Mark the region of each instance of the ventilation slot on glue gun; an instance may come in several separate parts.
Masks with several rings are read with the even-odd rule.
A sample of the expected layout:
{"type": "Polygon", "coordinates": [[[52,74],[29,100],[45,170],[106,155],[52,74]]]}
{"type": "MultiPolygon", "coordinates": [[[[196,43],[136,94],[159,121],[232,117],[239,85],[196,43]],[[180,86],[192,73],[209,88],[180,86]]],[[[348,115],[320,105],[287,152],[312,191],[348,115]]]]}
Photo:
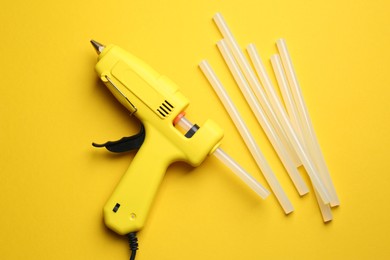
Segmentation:
{"type": "Polygon", "coordinates": [[[157,107],[157,111],[164,117],[168,116],[173,109],[174,108],[166,99],[159,107],[158,109],[157,107]]]}

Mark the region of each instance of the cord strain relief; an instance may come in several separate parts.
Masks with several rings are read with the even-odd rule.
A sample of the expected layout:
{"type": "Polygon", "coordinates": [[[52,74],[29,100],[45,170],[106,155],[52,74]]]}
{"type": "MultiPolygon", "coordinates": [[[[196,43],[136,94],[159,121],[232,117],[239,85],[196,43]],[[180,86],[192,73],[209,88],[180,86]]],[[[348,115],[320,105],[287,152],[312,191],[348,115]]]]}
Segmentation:
{"type": "Polygon", "coordinates": [[[129,242],[129,246],[131,250],[131,251],[135,251],[138,250],[138,240],[136,236],[136,233],[134,232],[127,234],[129,242]]]}

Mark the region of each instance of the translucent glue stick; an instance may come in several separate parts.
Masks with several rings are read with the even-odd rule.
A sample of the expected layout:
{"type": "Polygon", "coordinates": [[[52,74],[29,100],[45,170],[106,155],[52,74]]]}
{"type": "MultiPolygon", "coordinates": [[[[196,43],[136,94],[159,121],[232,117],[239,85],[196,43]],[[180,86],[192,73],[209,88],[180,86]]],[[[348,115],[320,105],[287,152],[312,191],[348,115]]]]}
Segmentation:
{"type": "Polygon", "coordinates": [[[238,44],[224,19],[220,13],[217,13],[213,18],[216,24],[224,38],[229,46],[241,69],[257,99],[261,106],[262,106],[270,121],[273,125],[283,144],[287,152],[297,168],[302,165],[300,159],[299,159],[295,150],[281,124],[278,120],[275,113],[272,108],[263,90],[261,85],[251,67],[243,52],[238,44]]]}
{"type": "Polygon", "coordinates": [[[328,222],[332,220],[333,218],[331,210],[331,208],[330,204],[327,204],[323,203],[317,191],[315,189],[314,191],[319,208],[324,222],[328,222]]]}
{"type": "MultiPolygon", "coordinates": [[[[299,179],[299,173],[297,169],[289,156],[286,151],[284,146],[279,137],[274,127],[270,122],[267,116],[257,101],[256,97],[253,92],[244,76],[239,67],[225,41],[226,40],[220,40],[217,45],[221,53],[233,76],[256,118],[259,123],[263,129],[268,138],[279,157],[289,175],[289,176],[293,176],[292,181],[299,179]]],[[[308,191],[307,186],[299,183],[294,183],[300,195],[305,195],[308,191]]]]}
{"type": "Polygon", "coordinates": [[[295,103],[296,104],[303,133],[306,142],[308,147],[312,154],[316,164],[317,165],[322,179],[328,191],[330,204],[332,206],[336,206],[340,205],[339,199],[336,193],[335,188],[331,179],[329,171],[325,162],[325,160],[320,148],[306,105],[304,101],[300,86],[292,63],[290,55],[288,51],[286,43],[284,39],[277,40],[277,47],[279,51],[282,62],[295,103]]]}
{"type": "MultiPolygon", "coordinates": [[[[304,166],[311,180],[313,185],[317,190],[324,203],[329,203],[329,196],[326,188],[322,182],[314,165],[304,148],[302,143],[299,140],[288,118],[283,117],[283,121],[279,122],[269,103],[266,96],[249,64],[238,45],[224,20],[220,14],[218,14],[213,17],[218,27],[223,35],[229,43],[236,58],[258,99],[271,121],[279,131],[278,133],[285,133],[293,146],[294,150],[298,155],[300,160],[304,166]],[[284,128],[286,132],[283,131],[284,128]],[[280,125],[283,124],[283,127],[280,125]]],[[[280,135],[282,139],[284,137],[280,135]]]]}
{"type": "MultiPolygon", "coordinates": [[[[238,177],[254,191],[259,196],[264,199],[269,195],[269,191],[267,190],[261,185],[248,173],[228,155],[220,148],[217,148],[213,154],[215,156],[223,163],[235,173],[237,177],[238,177]]],[[[175,123],[185,130],[189,130],[195,125],[183,116],[175,123]]]]}
{"type": "Polygon", "coordinates": [[[270,167],[252,135],[249,130],[231,99],[226,91],[224,87],[207,61],[202,61],[199,65],[203,73],[206,77],[221,101],[244,141],[246,145],[251,153],[259,168],[262,172],[267,181],[284,211],[287,215],[293,211],[293,207],[286,194],[283,190],[275,175],[270,167]]]}
{"type": "MultiPolygon", "coordinates": [[[[276,93],[275,88],[272,83],[270,79],[263,63],[254,44],[250,44],[247,48],[250,57],[259,78],[266,91],[271,104],[273,109],[278,117],[279,121],[283,122],[284,119],[291,122],[289,117],[280,99],[276,93]]],[[[296,185],[304,190],[308,190],[307,186],[300,175],[293,175],[291,177],[296,185]]],[[[297,135],[299,142],[303,142],[300,135],[297,135]]],[[[282,124],[285,132],[289,131],[286,128],[285,130],[286,124],[282,124]]]]}
{"type": "Polygon", "coordinates": [[[281,92],[285,105],[293,126],[295,128],[296,132],[301,138],[301,140],[304,140],[303,135],[303,131],[300,123],[298,111],[290,89],[282,65],[279,54],[275,54],[271,56],[271,63],[273,68],[274,74],[277,80],[279,88],[281,92]]]}
{"type": "MultiPolygon", "coordinates": [[[[307,141],[304,137],[303,139],[302,129],[297,108],[293,99],[291,91],[288,85],[287,79],[283,69],[279,54],[271,55],[271,63],[280,89],[288,112],[293,125],[295,128],[297,133],[299,133],[303,140],[307,141]]],[[[325,222],[331,221],[333,217],[331,211],[329,204],[324,204],[315,189],[314,191],[324,223],[325,222]]]]}
{"type": "MultiPolygon", "coordinates": [[[[272,107],[279,120],[279,121],[283,121],[283,117],[290,118],[285,109],[280,99],[277,94],[274,86],[269,77],[265,67],[254,44],[248,44],[247,49],[248,53],[257,74],[263,86],[270,101],[272,107]]],[[[301,141],[302,139],[300,133],[298,136],[301,141]]],[[[295,126],[294,129],[295,131],[295,126]]]]}

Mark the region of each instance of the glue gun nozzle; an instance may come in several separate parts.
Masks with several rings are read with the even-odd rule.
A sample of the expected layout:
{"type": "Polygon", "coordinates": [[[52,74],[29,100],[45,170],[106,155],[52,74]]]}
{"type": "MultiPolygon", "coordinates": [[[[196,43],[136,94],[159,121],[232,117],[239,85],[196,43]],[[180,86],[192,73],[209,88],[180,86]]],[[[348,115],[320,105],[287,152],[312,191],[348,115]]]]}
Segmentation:
{"type": "Polygon", "coordinates": [[[104,50],[105,46],[102,44],[94,40],[92,40],[90,41],[97,53],[99,54],[104,50]]]}

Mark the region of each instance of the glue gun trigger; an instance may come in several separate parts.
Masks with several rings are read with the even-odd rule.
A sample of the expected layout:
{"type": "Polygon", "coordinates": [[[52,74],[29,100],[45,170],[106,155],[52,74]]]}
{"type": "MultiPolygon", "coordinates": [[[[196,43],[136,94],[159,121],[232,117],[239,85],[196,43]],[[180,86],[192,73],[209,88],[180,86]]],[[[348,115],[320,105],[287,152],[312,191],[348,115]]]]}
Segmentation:
{"type": "Polygon", "coordinates": [[[98,148],[103,147],[112,152],[117,153],[127,152],[133,150],[139,149],[143,143],[145,138],[145,129],[143,125],[141,124],[140,132],[132,136],[126,137],[124,137],[119,140],[115,141],[109,141],[103,144],[100,144],[92,143],[93,146],[98,148]]]}

